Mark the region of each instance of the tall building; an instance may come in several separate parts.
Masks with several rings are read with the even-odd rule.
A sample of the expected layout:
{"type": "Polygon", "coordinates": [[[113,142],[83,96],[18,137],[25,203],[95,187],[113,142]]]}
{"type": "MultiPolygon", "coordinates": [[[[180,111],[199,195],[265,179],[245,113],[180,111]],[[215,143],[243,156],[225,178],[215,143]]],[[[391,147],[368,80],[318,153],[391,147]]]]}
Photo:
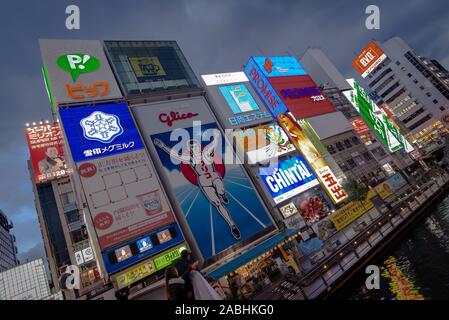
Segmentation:
{"type": "MultiPolygon", "coordinates": [[[[367,125],[361,117],[359,113],[344,94],[352,89],[350,85],[321,49],[311,48],[306,51],[299,60],[308,71],[312,77],[322,89],[324,95],[332,102],[336,109],[342,112],[349,121],[353,127],[353,132],[363,141],[363,146],[380,166],[386,175],[392,175],[392,170],[396,171],[412,164],[413,162],[402,150],[396,155],[391,155],[380,140],[367,125]]],[[[373,169],[372,173],[377,175],[378,169],[375,165],[369,166],[373,169]]],[[[366,154],[365,150],[360,154],[366,154]]],[[[355,165],[351,162],[350,166],[355,165]]]]}
{"type": "Polygon", "coordinates": [[[13,223],[9,221],[5,213],[0,209],[0,272],[2,272],[18,265],[19,263],[16,256],[17,252],[17,248],[15,244],[16,240],[15,236],[10,232],[13,227],[13,223]]]}
{"type": "Polygon", "coordinates": [[[65,294],[67,299],[74,299],[87,295],[94,289],[102,285],[96,259],[90,243],[83,216],[83,210],[74,191],[73,184],[65,160],[60,131],[59,124],[47,124],[26,127],[25,131],[30,151],[30,158],[28,164],[39,222],[52,281],[56,291],[60,290],[59,279],[69,265],[77,265],[80,270],[80,290],[65,294]]]}
{"type": "Polygon", "coordinates": [[[51,292],[48,281],[43,259],[38,259],[15,267],[0,273],[0,300],[38,300],[47,299],[51,296],[51,292]]]}
{"type": "Polygon", "coordinates": [[[412,49],[405,41],[398,37],[394,37],[384,42],[371,42],[353,62],[353,66],[362,76],[366,84],[378,99],[374,101],[379,105],[385,103],[392,114],[396,123],[400,126],[409,141],[416,143],[420,148],[438,141],[448,133],[449,122],[446,122],[449,106],[449,94],[447,74],[440,64],[421,56],[412,49]]]}

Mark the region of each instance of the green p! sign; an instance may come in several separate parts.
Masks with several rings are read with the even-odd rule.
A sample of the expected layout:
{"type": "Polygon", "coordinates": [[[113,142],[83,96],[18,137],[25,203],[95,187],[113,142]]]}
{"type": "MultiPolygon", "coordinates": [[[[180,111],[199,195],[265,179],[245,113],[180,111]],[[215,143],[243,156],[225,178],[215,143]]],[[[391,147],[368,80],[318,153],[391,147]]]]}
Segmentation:
{"type": "Polygon", "coordinates": [[[86,54],[79,53],[75,54],[68,54],[58,57],[56,62],[59,67],[65,71],[70,72],[73,82],[76,82],[77,78],[78,78],[79,74],[92,72],[98,70],[100,67],[100,61],[95,57],[86,54]]]}

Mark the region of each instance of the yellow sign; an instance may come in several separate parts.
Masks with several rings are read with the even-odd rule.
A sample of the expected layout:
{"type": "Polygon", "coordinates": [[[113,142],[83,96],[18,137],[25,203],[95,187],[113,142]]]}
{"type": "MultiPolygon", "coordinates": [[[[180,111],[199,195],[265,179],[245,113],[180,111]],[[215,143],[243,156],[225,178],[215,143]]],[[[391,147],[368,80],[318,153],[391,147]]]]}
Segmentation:
{"type": "Polygon", "coordinates": [[[354,201],[344,206],[335,212],[334,214],[330,215],[330,219],[334,224],[337,230],[341,230],[349,224],[358,218],[373,207],[373,204],[368,199],[364,201],[354,201]]]}
{"type": "Polygon", "coordinates": [[[330,219],[334,224],[337,230],[341,230],[373,207],[371,199],[376,196],[376,192],[382,199],[385,199],[393,194],[394,190],[392,186],[387,182],[385,181],[369,191],[365,200],[363,201],[354,201],[344,206],[331,215],[330,219]]]}
{"type": "Polygon", "coordinates": [[[278,117],[279,124],[288,134],[296,147],[304,156],[316,174],[323,188],[336,205],[348,197],[347,196],[344,190],[320,153],[302,128],[293,120],[286,115],[280,114],[278,117]]]}
{"type": "Polygon", "coordinates": [[[137,78],[143,78],[157,76],[165,76],[166,74],[165,70],[163,69],[162,65],[157,57],[128,57],[134,72],[137,78]]]}
{"type": "Polygon", "coordinates": [[[156,272],[156,268],[154,264],[153,260],[149,260],[142,264],[141,264],[134,268],[130,270],[118,275],[116,278],[117,285],[119,289],[123,288],[148,276],[156,272]]]}
{"type": "Polygon", "coordinates": [[[166,267],[172,263],[180,256],[179,254],[183,249],[188,249],[187,245],[184,243],[175,247],[165,251],[151,259],[137,265],[131,269],[129,269],[115,276],[116,281],[118,289],[123,288],[131,284],[143,279],[148,276],[166,267]]]}

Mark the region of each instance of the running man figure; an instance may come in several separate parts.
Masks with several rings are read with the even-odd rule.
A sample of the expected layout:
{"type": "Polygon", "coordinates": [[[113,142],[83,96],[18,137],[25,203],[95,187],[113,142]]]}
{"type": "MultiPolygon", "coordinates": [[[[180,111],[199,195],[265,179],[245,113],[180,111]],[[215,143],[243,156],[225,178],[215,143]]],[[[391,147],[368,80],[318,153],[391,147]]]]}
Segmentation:
{"type": "Polygon", "coordinates": [[[153,143],[172,157],[184,163],[189,165],[196,174],[199,187],[209,202],[214,205],[217,210],[229,226],[232,234],[235,239],[240,239],[241,235],[240,231],[233,220],[225,205],[229,203],[224,186],[223,180],[220,174],[215,170],[213,161],[214,151],[218,144],[220,138],[220,134],[214,136],[213,141],[202,149],[200,142],[197,140],[188,140],[186,146],[190,154],[180,154],[166,145],[159,139],[154,139],[153,143]]]}

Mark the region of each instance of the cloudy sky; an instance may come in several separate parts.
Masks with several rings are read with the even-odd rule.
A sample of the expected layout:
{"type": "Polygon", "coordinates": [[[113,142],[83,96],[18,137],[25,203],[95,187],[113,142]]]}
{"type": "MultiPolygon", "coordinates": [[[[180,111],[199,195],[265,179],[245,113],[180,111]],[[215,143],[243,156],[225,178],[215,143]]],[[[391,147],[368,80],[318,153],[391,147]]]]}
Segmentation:
{"type": "Polygon", "coordinates": [[[0,53],[0,144],[1,148],[0,165],[0,207],[14,223],[20,256],[32,258],[44,254],[42,243],[26,161],[28,156],[23,130],[25,123],[50,118],[50,108],[40,72],[41,59],[38,47],[38,38],[99,39],[114,40],[177,40],[186,57],[197,74],[238,71],[250,55],[284,55],[288,53],[302,54],[308,47],[320,47],[345,76],[354,77],[355,73],[351,66],[351,61],[371,39],[383,41],[393,36],[400,36],[419,53],[439,60],[448,68],[449,62],[449,4],[446,0],[413,1],[338,1],[210,0],[161,1],[145,0],[100,0],[78,1],[53,0],[37,1],[2,1],[0,38],[2,46],[0,53]],[[81,12],[81,30],[70,31],[65,28],[65,7],[71,4],[79,5],[81,12]],[[365,7],[370,4],[378,5],[381,12],[381,30],[367,30],[365,26],[365,7]]]}

